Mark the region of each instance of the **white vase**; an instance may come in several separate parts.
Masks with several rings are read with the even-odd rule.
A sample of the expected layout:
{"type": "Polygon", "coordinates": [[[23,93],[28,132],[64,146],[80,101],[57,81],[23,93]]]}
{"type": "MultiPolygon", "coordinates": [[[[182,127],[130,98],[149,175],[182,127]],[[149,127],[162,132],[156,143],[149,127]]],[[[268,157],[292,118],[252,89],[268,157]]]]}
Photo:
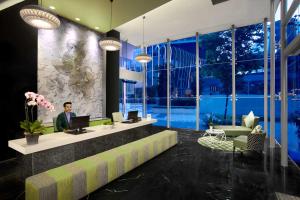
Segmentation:
{"type": "Polygon", "coordinates": [[[209,126],[211,132],[213,130],[213,126],[209,126]]]}

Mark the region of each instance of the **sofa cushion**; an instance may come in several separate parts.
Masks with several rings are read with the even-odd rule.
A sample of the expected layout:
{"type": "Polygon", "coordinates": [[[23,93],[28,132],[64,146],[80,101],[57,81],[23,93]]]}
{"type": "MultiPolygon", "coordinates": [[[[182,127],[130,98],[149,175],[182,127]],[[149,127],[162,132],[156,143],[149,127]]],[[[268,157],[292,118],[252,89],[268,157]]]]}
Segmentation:
{"type": "Polygon", "coordinates": [[[254,123],[254,119],[255,117],[252,111],[250,111],[250,113],[244,118],[245,126],[249,128],[252,128],[254,123]]]}
{"type": "Polygon", "coordinates": [[[227,136],[231,136],[235,137],[241,135],[247,135],[251,133],[252,129],[250,128],[248,128],[244,126],[236,126],[226,125],[222,126],[223,125],[219,126],[214,126],[215,129],[220,129],[224,130],[224,131],[226,135],[227,136]]]}
{"type": "Polygon", "coordinates": [[[233,146],[237,147],[241,149],[247,149],[247,139],[248,137],[244,135],[240,135],[242,136],[239,136],[235,138],[234,138],[233,142],[233,146]]]}
{"type": "MultiPolygon", "coordinates": [[[[255,115],[253,126],[249,128],[251,128],[252,129],[259,124],[260,117],[256,116],[255,115]]],[[[245,123],[244,118],[248,115],[242,115],[242,121],[241,126],[246,126],[245,123]]]]}

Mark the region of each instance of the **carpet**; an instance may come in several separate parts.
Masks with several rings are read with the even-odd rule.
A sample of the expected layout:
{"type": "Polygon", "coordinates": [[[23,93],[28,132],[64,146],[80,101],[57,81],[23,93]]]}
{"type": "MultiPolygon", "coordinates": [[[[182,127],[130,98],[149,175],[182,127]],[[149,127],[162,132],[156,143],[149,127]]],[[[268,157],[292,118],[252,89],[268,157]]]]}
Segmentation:
{"type": "MultiPolygon", "coordinates": [[[[233,142],[232,138],[227,138],[227,140],[223,141],[220,140],[214,136],[204,136],[206,137],[201,137],[198,139],[198,143],[203,146],[206,147],[210,148],[215,150],[228,151],[232,152],[233,150],[233,142]]],[[[240,152],[242,151],[238,148],[236,148],[236,152],[240,152]]]]}

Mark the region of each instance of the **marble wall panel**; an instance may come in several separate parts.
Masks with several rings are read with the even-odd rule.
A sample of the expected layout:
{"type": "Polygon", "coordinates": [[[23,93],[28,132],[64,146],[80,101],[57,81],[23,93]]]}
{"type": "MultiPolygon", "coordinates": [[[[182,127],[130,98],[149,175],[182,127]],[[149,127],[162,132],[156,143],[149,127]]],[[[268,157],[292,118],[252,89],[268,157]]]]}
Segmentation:
{"type": "Polygon", "coordinates": [[[100,47],[98,42],[103,35],[99,33],[90,30],[84,27],[68,21],[62,18],[60,27],[55,30],[38,30],[38,93],[44,95],[48,100],[54,104],[56,111],[51,113],[40,107],[37,117],[45,122],[52,122],[52,117],[57,116],[63,109],[63,103],[67,101],[73,102],[73,111],[78,115],[89,115],[93,118],[106,116],[103,110],[105,99],[103,79],[105,79],[105,53],[100,47]]]}

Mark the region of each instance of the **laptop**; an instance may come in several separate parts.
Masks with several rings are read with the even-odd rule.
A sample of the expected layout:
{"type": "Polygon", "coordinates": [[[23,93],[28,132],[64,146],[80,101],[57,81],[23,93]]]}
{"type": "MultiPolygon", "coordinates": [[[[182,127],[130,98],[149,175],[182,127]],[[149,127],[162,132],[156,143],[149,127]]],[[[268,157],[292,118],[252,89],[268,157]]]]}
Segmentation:
{"type": "Polygon", "coordinates": [[[83,128],[85,127],[89,127],[90,116],[89,115],[85,116],[81,116],[71,117],[70,129],[64,131],[65,133],[76,134],[86,133],[87,131],[87,130],[83,128]]]}
{"type": "Polygon", "coordinates": [[[134,123],[139,121],[138,115],[138,111],[129,111],[128,114],[127,120],[122,121],[122,123],[134,123]]]}

